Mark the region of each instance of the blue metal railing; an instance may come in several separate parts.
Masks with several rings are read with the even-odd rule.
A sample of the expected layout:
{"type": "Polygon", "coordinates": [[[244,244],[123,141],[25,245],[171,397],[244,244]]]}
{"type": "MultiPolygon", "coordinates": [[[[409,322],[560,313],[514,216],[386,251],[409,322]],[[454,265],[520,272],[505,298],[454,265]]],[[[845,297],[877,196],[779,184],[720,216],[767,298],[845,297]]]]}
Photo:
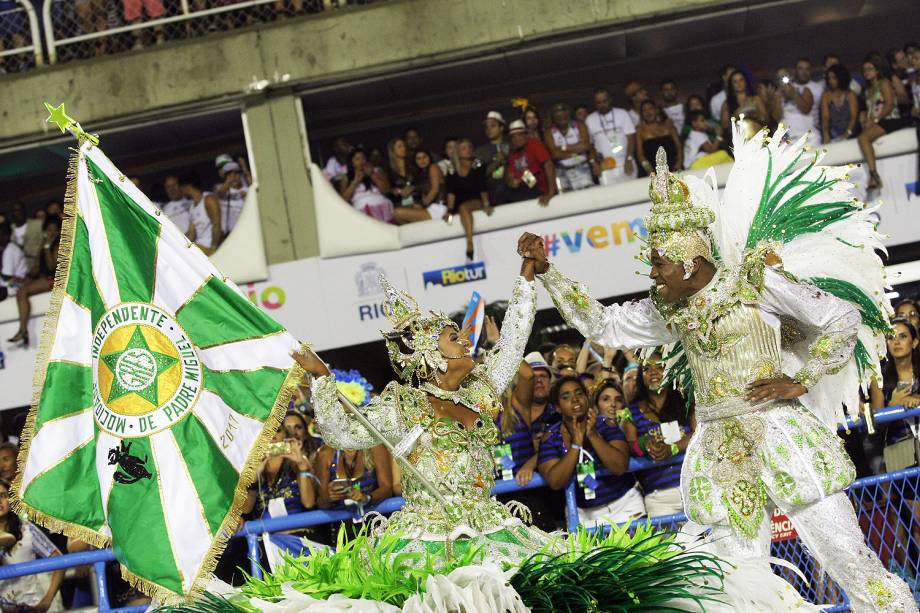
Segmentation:
{"type": "MultiPolygon", "coordinates": [[[[111,609],[104,567],[107,562],[117,561],[111,549],[105,549],[63,555],[10,565],[0,566],[0,580],[93,564],[96,571],[100,613],[139,613],[145,610],[145,606],[111,609]]],[[[346,510],[317,510],[284,517],[247,521],[234,538],[246,538],[253,576],[261,576],[258,539],[261,534],[297,529],[355,519],[356,513],[346,510]]],[[[901,471],[859,479],[849,489],[850,495],[887,483],[898,483],[920,476],[920,466],[901,471]]],[[[890,407],[874,413],[874,422],[881,424],[912,417],[920,417],[920,409],[906,409],[902,407],[890,407]]],[[[492,491],[493,495],[546,487],[545,481],[538,475],[534,475],[532,481],[522,488],[514,480],[498,481],[492,491]]],[[[565,498],[568,515],[567,528],[571,531],[578,527],[578,518],[574,480],[565,488],[565,498]]],[[[681,454],[658,463],[642,458],[631,458],[628,470],[634,472],[682,462],[683,458],[681,454]]],[[[673,527],[687,520],[683,513],[637,520],[638,524],[646,522],[661,528],[673,527]]],[[[405,504],[402,498],[394,496],[367,510],[386,514],[397,510],[405,504]]],[[[826,609],[826,613],[849,610],[846,603],[826,609]]],[[[848,423],[849,429],[862,428],[865,424],[863,420],[848,423]]],[[[602,468],[598,474],[606,474],[602,468]]]]}

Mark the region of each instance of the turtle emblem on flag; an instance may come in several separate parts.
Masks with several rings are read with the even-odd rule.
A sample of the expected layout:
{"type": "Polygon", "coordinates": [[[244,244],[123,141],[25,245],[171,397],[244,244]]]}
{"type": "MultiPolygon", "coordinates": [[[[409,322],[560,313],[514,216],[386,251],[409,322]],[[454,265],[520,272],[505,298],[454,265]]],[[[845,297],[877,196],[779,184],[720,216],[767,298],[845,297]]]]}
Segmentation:
{"type": "Polygon", "coordinates": [[[118,465],[123,472],[115,472],[113,478],[120,483],[127,484],[135,483],[141,479],[151,479],[152,475],[145,466],[147,462],[147,457],[141,458],[130,454],[131,443],[123,440],[119,447],[115,447],[109,450],[108,455],[109,461],[109,465],[118,465]]]}
{"type": "Polygon", "coordinates": [[[122,303],[101,316],[93,338],[92,353],[94,379],[94,418],[99,427],[113,435],[125,438],[147,436],[171,427],[185,416],[195,406],[201,390],[202,368],[198,353],[179,323],[168,313],[152,304],[138,303],[122,303]]]}

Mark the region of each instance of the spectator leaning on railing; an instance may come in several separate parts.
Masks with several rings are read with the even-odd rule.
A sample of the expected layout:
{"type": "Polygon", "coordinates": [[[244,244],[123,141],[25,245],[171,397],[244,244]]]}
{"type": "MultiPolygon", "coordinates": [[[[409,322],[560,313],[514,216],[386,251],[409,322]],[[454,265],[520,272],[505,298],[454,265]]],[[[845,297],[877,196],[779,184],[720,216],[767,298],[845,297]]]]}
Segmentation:
{"type": "Polygon", "coordinates": [[[584,124],[572,119],[570,107],[563,103],[556,103],[550,110],[550,124],[544,135],[544,141],[556,166],[556,176],[562,191],[573,191],[595,186],[588,158],[591,148],[588,132],[584,124]]]}
{"type": "Polygon", "coordinates": [[[539,450],[539,472],[551,489],[563,489],[572,478],[576,478],[576,496],[579,523],[590,528],[607,522],[615,523],[628,522],[645,516],[646,512],[641,493],[637,490],[635,478],[627,469],[629,458],[628,447],[621,429],[611,426],[590,407],[586,387],[578,377],[564,377],[557,381],[552,390],[552,400],[563,419],[551,427],[539,450]],[[612,474],[603,477],[596,474],[603,466],[612,474]]]}
{"type": "Polygon", "coordinates": [[[548,151],[540,140],[529,136],[522,120],[514,120],[509,127],[509,135],[511,150],[505,175],[506,182],[509,190],[509,201],[516,202],[536,198],[541,206],[547,206],[550,200],[557,192],[555,168],[548,151]]]}
{"type": "MultiPolygon", "coordinates": [[[[892,321],[892,331],[887,342],[887,355],[882,367],[882,381],[881,388],[875,381],[870,389],[871,409],[876,410],[889,406],[904,406],[911,409],[920,406],[920,340],[917,328],[906,319],[897,318],[892,321]]],[[[918,420],[915,418],[889,424],[886,429],[886,446],[884,454],[887,472],[889,472],[917,464],[918,420]]]]}
{"type": "Polygon", "coordinates": [[[836,64],[827,68],[825,72],[825,89],[821,97],[820,104],[821,131],[823,144],[840,141],[851,138],[856,128],[859,113],[857,95],[850,89],[851,75],[843,66],[836,64]]]}
{"type": "MultiPolygon", "coordinates": [[[[60,551],[40,529],[30,522],[22,519],[10,509],[10,482],[0,480],[0,546],[4,554],[0,560],[0,564],[6,566],[60,555],[60,551]]],[[[51,573],[32,574],[10,579],[0,580],[0,601],[4,611],[26,611],[47,612],[60,611],[64,609],[59,591],[64,575],[64,570],[58,570],[51,573]]]]}
{"type": "Polygon", "coordinates": [[[190,224],[187,236],[189,240],[197,245],[207,255],[213,254],[219,246],[222,238],[220,201],[213,193],[203,191],[201,182],[196,173],[189,172],[180,177],[179,182],[183,195],[191,200],[192,204],[190,210],[190,224]]]}
{"type": "MultiPolygon", "coordinates": [[[[634,455],[659,462],[684,452],[694,431],[695,420],[684,399],[677,391],[669,387],[662,388],[663,376],[663,366],[658,353],[639,367],[637,398],[620,416],[619,422],[634,455]]],[[[644,493],[647,512],[652,517],[683,512],[680,488],[681,464],[671,464],[638,471],[637,477],[644,493]]]]}
{"type": "Polygon", "coordinates": [[[678,133],[682,132],[685,122],[685,110],[684,106],[679,100],[679,93],[677,83],[672,79],[665,79],[660,86],[660,92],[662,100],[662,110],[671,121],[676,129],[678,133]]]}
{"type": "Polygon", "coordinates": [[[350,153],[346,180],[340,182],[340,195],[357,210],[372,218],[388,223],[394,220],[394,208],[392,202],[387,196],[390,191],[390,187],[386,172],[378,166],[371,165],[363,149],[357,148],[350,153]]]}
{"type": "Polygon", "coordinates": [[[506,203],[507,199],[504,177],[505,165],[509,151],[509,143],[504,134],[505,123],[503,116],[498,111],[489,111],[483,123],[484,132],[487,142],[477,147],[474,151],[474,157],[484,165],[485,178],[491,204],[494,206],[506,203]]]}
{"type": "Polygon", "coordinates": [[[610,91],[605,88],[597,88],[593,95],[595,111],[588,115],[586,126],[595,151],[599,159],[601,184],[608,185],[633,178],[635,174],[634,162],[635,148],[635,124],[624,109],[613,107],[610,91]]]}

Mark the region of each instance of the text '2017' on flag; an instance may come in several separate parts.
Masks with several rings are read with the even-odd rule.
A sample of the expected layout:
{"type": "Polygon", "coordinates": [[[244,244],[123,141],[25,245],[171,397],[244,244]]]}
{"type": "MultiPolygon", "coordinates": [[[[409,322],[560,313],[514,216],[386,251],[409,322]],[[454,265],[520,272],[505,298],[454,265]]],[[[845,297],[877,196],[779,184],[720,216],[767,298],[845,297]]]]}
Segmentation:
{"type": "Polygon", "coordinates": [[[236,527],[247,489],[255,477],[255,468],[280,423],[289,398],[303,374],[290,355],[301,343],[255,306],[125,177],[90,140],[84,139],[71,160],[58,267],[36,368],[35,399],[24,431],[19,474],[15,487],[18,508],[49,528],[98,546],[111,545],[129,581],[168,602],[195,592],[236,527]]]}

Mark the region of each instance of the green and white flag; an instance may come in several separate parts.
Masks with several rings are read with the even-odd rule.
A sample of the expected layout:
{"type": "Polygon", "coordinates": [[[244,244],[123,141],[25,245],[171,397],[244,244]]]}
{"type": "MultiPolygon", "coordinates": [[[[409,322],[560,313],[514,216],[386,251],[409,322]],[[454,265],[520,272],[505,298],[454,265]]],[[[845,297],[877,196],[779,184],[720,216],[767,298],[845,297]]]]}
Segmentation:
{"type": "Polygon", "coordinates": [[[202,578],[209,573],[238,520],[247,489],[303,372],[289,356],[301,343],[249,301],[91,142],[84,142],[71,163],[57,273],[36,369],[36,399],[24,430],[19,475],[14,488],[20,509],[45,526],[99,546],[111,544],[127,578],[145,591],[170,601],[193,592],[202,578]]]}

